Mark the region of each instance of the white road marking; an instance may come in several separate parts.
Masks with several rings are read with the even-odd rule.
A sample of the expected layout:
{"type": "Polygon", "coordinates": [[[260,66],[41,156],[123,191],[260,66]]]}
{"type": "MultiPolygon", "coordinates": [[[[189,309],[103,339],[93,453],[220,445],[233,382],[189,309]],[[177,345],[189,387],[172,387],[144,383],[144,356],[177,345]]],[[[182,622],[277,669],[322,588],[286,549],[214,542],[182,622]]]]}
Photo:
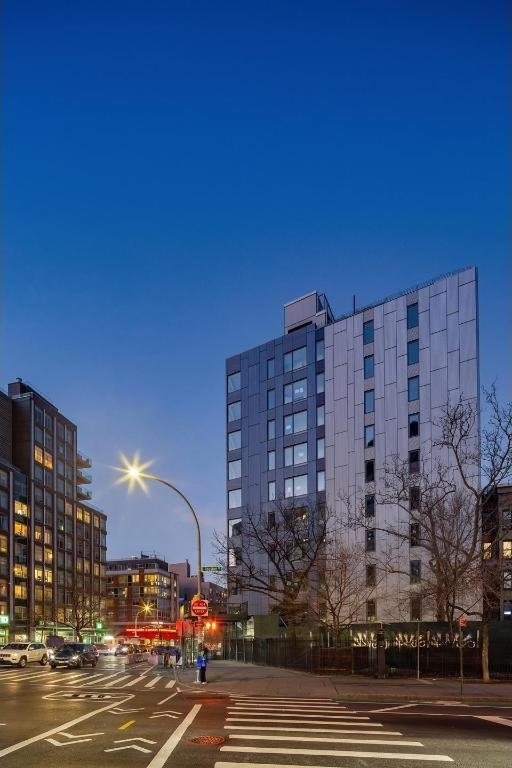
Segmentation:
{"type": "Polygon", "coordinates": [[[388,731],[380,731],[376,732],[361,730],[344,729],[310,728],[295,728],[267,726],[240,726],[233,725],[229,726],[224,726],[224,729],[229,730],[241,730],[262,731],[296,732],[303,733],[331,733],[352,734],[373,735],[402,736],[402,732],[388,731]]]}
{"type": "Polygon", "coordinates": [[[111,682],[107,683],[103,686],[101,687],[108,688],[114,686],[123,681],[130,679],[131,675],[126,675],[121,677],[111,681],[111,682]]]}
{"type": "Polygon", "coordinates": [[[162,676],[156,676],[155,678],[144,686],[146,688],[151,688],[155,686],[162,678],[162,676]]]}
{"type": "Polygon", "coordinates": [[[48,675],[48,670],[44,671],[41,671],[25,673],[9,673],[8,676],[0,675],[0,680],[3,680],[7,682],[21,682],[48,675]]]}
{"type": "Polygon", "coordinates": [[[336,707],[337,706],[327,707],[304,706],[292,705],[280,706],[255,704],[249,707],[246,705],[238,705],[227,707],[231,710],[241,711],[250,709],[250,710],[255,712],[262,711],[281,711],[285,710],[291,712],[296,712],[300,713],[302,711],[317,713],[333,713],[337,712],[341,714],[346,711],[346,708],[336,707]]]}
{"type": "Polygon", "coordinates": [[[152,751],[148,749],[134,744],[126,745],[114,748],[105,749],[104,752],[110,752],[121,751],[131,749],[145,753],[149,754],[152,751]]]}
{"type": "Polygon", "coordinates": [[[253,696],[247,695],[247,696],[232,694],[230,698],[247,701],[251,701],[272,702],[270,701],[283,702],[293,701],[302,702],[307,701],[313,702],[328,703],[334,700],[331,698],[322,698],[296,697],[275,697],[253,696]]]}
{"type": "MultiPolygon", "coordinates": [[[[405,760],[433,761],[438,762],[453,762],[451,757],[444,755],[439,755],[412,753],[374,752],[339,750],[323,750],[303,749],[255,747],[254,746],[242,747],[222,746],[219,751],[228,752],[259,753],[266,754],[307,755],[342,757],[371,758],[405,760]]],[[[287,768],[291,768],[288,764],[287,768]]]]}
{"type": "Polygon", "coordinates": [[[395,706],[385,708],[369,710],[368,711],[372,713],[381,713],[391,711],[400,710],[416,706],[416,704],[412,703],[410,704],[406,704],[395,706]]]}
{"type": "Polygon", "coordinates": [[[166,684],[165,688],[173,688],[176,684],[176,680],[171,680],[166,684]]]}
{"type": "MultiPolygon", "coordinates": [[[[225,721],[230,722],[255,723],[275,723],[301,724],[316,725],[331,725],[356,726],[360,724],[346,719],[345,717],[337,720],[331,720],[327,721],[323,720],[284,719],[276,719],[275,716],[272,718],[260,718],[256,719],[235,717],[227,717],[225,721]]],[[[382,723],[375,723],[363,722],[365,723],[360,723],[361,727],[382,727],[382,723]]]]}
{"type": "Polygon", "coordinates": [[[299,736],[295,735],[291,736],[267,735],[259,734],[229,734],[229,739],[242,739],[272,741],[288,741],[312,743],[320,742],[321,743],[332,743],[367,744],[372,744],[392,746],[402,746],[421,747],[425,746],[420,742],[412,741],[377,739],[363,739],[347,738],[321,737],[299,736]]]}
{"type": "Polygon", "coordinates": [[[266,716],[285,717],[291,715],[296,715],[301,717],[310,718],[321,717],[325,719],[332,718],[341,718],[347,720],[368,720],[371,718],[365,716],[346,715],[343,711],[338,714],[325,714],[323,711],[316,714],[308,714],[307,712],[299,711],[287,711],[261,710],[255,711],[251,709],[244,710],[228,707],[230,714],[234,714],[260,716],[266,716]]]}
{"type": "Polygon", "coordinates": [[[135,678],[130,682],[123,685],[122,688],[130,687],[136,685],[136,684],[144,679],[144,675],[142,675],[140,676],[135,678]]]}
{"type": "Polygon", "coordinates": [[[164,699],[157,703],[157,705],[160,705],[175,697],[177,694],[178,696],[178,690],[176,693],[172,694],[164,699]]]}
{"type": "Polygon", "coordinates": [[[96,686],[96,685],[119,675],[119,673],[111,674],[106,676],[102,673],[88,674],[85,682],[78,684],[74,682],[64,682],[65,685],[69,685],[74,687],[81,688],[89,686],[96,686]]]}
{"type": "Polygon", "coordinates": [[[497,716],[475,716],[475,718],[505,726],[512,727],[512,720],[505,718],[497,716]]]}
{"type": "MultiPolygon", "coordinates": [[[[64,729],[69,729],[77,724],[93,717],[98,714],[106,711],[112,707],[112,703],[110,701],[109,704],[102,707],[58,726],[49,730],[0,750],[0,758],[19,750],[27,746],[57,734],[64,729]]],[[[127,702],[133,698],[133,695],[128,694],[120,700],[120,704],[127,702]]]]}
{"type": "Polygon", "coordinates": [[[163,768],[167,760],[177,746],[183,735],[189,726],[194,720],[202,705],[198,704],[199,705],[194,705],[182,722],[175,730],[148,765],[147,768],[163,768]]]}
{"type": "MultiPolygon", "coordinates": [[[[72,680],[82,678],[84,677],[84,671],[76,673],[71,674],[66,674],[65,683],[72,680]]],[[[58,671],[56,674],[50,678],[51,684],[63,684],[63,682],[59,675],[58,671]]]]}

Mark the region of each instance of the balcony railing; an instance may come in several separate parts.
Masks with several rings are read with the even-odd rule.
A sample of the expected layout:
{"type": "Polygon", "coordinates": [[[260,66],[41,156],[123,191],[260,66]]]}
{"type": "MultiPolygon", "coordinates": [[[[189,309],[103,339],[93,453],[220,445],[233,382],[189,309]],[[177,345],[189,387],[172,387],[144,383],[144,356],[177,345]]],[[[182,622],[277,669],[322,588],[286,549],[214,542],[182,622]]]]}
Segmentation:
{"type": "Polygon", "coordinates": [[[89,500],[93,497],[90,491],[84,489],[79,486],[77,486],[76,490],[77,498],[83,500],[89,500]]]}
{"type": "Polygon", "coordinates": [[[91,468],[92,464],[92,463],[91,459],[87,456],[78,451],[77,450],[76,457],[77,466],[81,468],[91,468]]]}
{"type": "Polygon", "coordinates": [[[80,468],[77,468],[77,483],[80,484],[87,484],[92,483],[92,475],[89,473],[80,468]]]}

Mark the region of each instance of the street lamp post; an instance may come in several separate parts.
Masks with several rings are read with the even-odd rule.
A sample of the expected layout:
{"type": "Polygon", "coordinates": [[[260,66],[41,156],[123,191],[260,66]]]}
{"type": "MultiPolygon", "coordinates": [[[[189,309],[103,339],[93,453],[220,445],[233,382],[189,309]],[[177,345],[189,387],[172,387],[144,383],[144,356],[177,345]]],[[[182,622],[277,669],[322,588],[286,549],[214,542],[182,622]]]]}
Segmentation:
{"type": "Polygon", "coordinates": [[[162,484],[178,495],[185,503],[192,515],[194,520],[196,529],[198,570],[197,577],[197,595],[201,597],[201,582],[202,572],[201,549],[201,538],[199,522],[195,511],[190,502],[182,492],[171,483],[155,475],[144,471],[150,466],[152,462],[147,462],[144,464],[140,464],[137,456],[130,462],[123,456],[121,457],[125,468],[115,468],[123,475],[118,482],[128,482],[130,491],[136,483],[145,490],[144,480],[150,480],[162,484]]]}
{"type": "Polygon", "coordinates": [[[153,610],[153,606],[149,604],[145,604],[136,612],[135,619],[135,628],[134,637],[138,638],[138,619],[139,615],[143,613],[147,616],[147,614],[153,610]]]}

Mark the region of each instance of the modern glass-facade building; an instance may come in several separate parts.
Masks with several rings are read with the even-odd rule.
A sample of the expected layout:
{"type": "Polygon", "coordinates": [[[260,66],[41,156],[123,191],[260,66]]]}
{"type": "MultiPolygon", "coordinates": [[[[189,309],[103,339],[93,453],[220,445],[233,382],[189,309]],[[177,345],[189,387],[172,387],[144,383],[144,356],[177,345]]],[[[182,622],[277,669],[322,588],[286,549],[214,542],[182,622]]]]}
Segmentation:
{"type": "MultiPolygon", "coordinates": [[[[354,506],[365,504],[367,523],[358,533],[364,545],[367,572],[375,585],[357,619],[361,621],[431,618],[414,589],[425,555],[413,535],[402,557],[409,560],[402,574],[375,579],[375,565],[387,544],[381,532],[389,516],[396,518],[398,511],[376,505],[376,492],[384,478],[384,466],[396,455],[408,461],[411,474],[416,471],[423,456],[435,456],[435,425],[443,407],[461,397],[478,404],[479,386],[477,287],[475,267],[452,273],[335,319],[325,295],[314,292],[284,305],[284,335],[229,358],[226,362],[227,492],[229,567],[235,574],[244,518],[254,510],[267,515],[279,503],[320,509],[323,505],[336,510],[349,499],[354,506]]],[[[246,602],[249,614],[267,614],[270,605],[265,595],[231,589],[228,599],[232,609],[246,602]]],[[[260,568],[269,568],[267,558],[261,553],[260,568]]]]}

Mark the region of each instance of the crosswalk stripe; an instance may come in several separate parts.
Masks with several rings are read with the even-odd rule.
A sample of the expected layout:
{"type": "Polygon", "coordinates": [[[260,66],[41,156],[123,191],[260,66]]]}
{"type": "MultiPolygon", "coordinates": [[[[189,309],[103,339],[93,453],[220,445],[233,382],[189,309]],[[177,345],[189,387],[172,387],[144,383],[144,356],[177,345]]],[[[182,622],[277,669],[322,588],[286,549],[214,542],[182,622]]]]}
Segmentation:
{"type": "Polygon", "coordinates": [[[119,683],[126,680],[130,679],[131,675],[125,675],[110,682],[105,684],[103,687],[105,688],[109,688],[115,686],[119,683]]]}
{"type": "Polygon", "coordinates": [[[171,680],[166,684],[165,688],[173,688],[176,684],[176,680],[171,680]]]}
{"type": "Polygon", "coordinates": [[[117,673],[105,676],[103,673],[92,674],[84,675],[84,678],[86,678],[86,682],[80,684],[76,684],[73,682],[68,683],[68,684],[79,688],[86,687],[90,685],[96,685],[102,682],[110,679],[119,675],[121,673],[117,672],[117,673]],[[99,680],[96,678],[100,678],[99,680]]]}
{"type": "Polygon", "coordinates": [[[256,711],[252,710],[244,710],[232,708],[228,708],[231,714],[237,714],[246,715],[250,714],[256,716],[266,716],[285,717],[289,715],[296,715],[301,717],[310,718],[321,717],[325,719],[334,718],[341,718],[351,720],[368,720],[371,718],[364,716],[346,715],[343,711],[338,714],[326,714],[323,712],[319,712],[316,714],[308,714],[302,711],[292,711],[288,712],[269,710],[260,710],[256,711]]]}
{"type": "Polygon", "coordinates": [[[40,677],[44,675],[48,675],[48,670],[42,671],[26,673],[20,673],[12,672],[5,675],[0,675],[0,680],[11,681],[23,681],[35,678],[36,677],[40,677]]]}
{"type": "MultiPolygon", "coordinates": [[[[443,762],[453,762],[453,759],[445,755],[424,754],[416,753],[385,752],[340,750],[295,749],[289,748],[242,746],[222,746],[219,751],[228,752],[234,752],[268,754],[303,755],[342,757],[354,757],[362,759],[368,758],[383,759],[428,761],[443,762]]],[[[288,764],[286,768],[292,768],[288,764]]]]}
{"type": "MultiPolygon", "coordinates": [[[[282,711],[286,708],[286,711],[295,712],[308,711],[322,713],[337,712],[344,711],[343,708],[334,706],[330,707],[299,706],[297,705],[278,706],[260,705],[254,704],[251,708],[252,711],[276,711],[274,710],[282,711]]],[[[236,705],[228,707],[228,709],[240,711],[249,709],[247,705],[236,705]]]]}
{"type": "Polygon", "coordinates": [[[162,679],[162,676],[156,676],[155,678],[144,686],[146,688],[151,688],[157,684],[160,679],[162,679]]]}
{"type": "Polygon", "coordinates": [[[421,747],[425,746],[421,742],[413,741],[379,739],[332,738],[334,737],[321,737],[321,738],[306,736],[301,737],[296,735],[290,736],[269,735],[255,734],[229,734],[229,739],[243,739],[267,741],[288,741],[314,743],[339,743],[362,744],[368,745],[373,744],[391,746],[400,746],[421,747]]]}
{"type": "Polygon", "coordinates": [[[330,733],[353,734],[371,735],[402,736],[402,732],[386,731],[371,731],[339,728],[335,729],[321,728],[295,728],[268,726],[253,726],[247,725],[241,726],[233,725],[227,726],[225,724],[224,729],[229,730],[273,731],[286,732],[315,733],[330,733]]]}
{"type": "MultiPolygon", "coordinates": [[[[226,722],[258,723],[278,723],[297,724],[320,725],[337,725],[355,726],[359,724],[352,721],[347,720],[347,718],[341,718],[338,720],[328,720],[330,721],[320,720],[286,719],[265,718],[251,719],[236,717],[227,717],[226,722]]],[[[366,722],[361,723],[361,727],[382,727],[382,723],[373,723],[366,722]]]]}
{"type": "Polygon", "coordinates": [[[139,682],[140,682],[145,679],[145,676],[141,675],[141,676],[135,678],[131,681],[122,685],[121,687],[124,688],[133,686],[139,682]]]}
{"type": "Polygon", "coordinates": [[[56,675],[52,675],[49,680],[49,684],[57,684],[59,685],[63,684],[68,684],[71,680],[77,680],[84,677],[84,674],[88,674],[83,672],[71,674],[66,674],[64,683],[63,682],[60,676],[61,673],[57,673],[56,675]]]}

